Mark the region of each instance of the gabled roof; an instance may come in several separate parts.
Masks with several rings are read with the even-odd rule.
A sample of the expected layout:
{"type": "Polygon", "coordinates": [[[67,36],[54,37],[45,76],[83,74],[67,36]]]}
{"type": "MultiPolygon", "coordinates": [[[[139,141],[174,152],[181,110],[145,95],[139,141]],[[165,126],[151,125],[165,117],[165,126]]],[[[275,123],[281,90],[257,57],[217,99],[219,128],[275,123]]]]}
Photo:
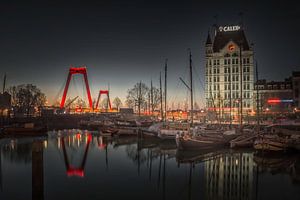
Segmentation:
{"type": "Polygon", "coordinates": [[[243,30],[239,30],[237,31],[226,31],[228,32],[222,31],[218,31],[214,39],[213,46],[213,50],[214,52],[218,52],[228,44],[228,42],[232,41],[238,45],[242,42],[243,50],[249,50],[249,45],[243,30]]]}
{"type": "Polygon", "coordinates": [[[206,45],[212,44],[211,38],[209,32],[208,33],[207,40],[206,41],[206,45]]]}

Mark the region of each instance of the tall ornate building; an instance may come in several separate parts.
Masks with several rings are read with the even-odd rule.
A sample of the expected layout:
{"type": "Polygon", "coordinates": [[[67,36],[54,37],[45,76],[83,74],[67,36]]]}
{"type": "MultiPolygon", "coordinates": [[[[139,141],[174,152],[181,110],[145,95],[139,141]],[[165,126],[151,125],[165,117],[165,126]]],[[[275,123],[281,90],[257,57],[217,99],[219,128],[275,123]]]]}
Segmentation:
{"type": "Polygon", "coordinates": [[[206,48],[206,58],[205,77],[206,85],[205,90],[206,106],[208,110],[216,111],[221,119],[228,120],[230,115],[236,118],[240,111],[240,102],[242,102],[243,112],[244,116],[249,115],[253,108],[253,98],[254,78],[253,51],[247,40],[243,29],[239,26],[219,26],[215,31],[215,33],[212,40],[209,32],[208,34],[205,46],[206,48]]]}

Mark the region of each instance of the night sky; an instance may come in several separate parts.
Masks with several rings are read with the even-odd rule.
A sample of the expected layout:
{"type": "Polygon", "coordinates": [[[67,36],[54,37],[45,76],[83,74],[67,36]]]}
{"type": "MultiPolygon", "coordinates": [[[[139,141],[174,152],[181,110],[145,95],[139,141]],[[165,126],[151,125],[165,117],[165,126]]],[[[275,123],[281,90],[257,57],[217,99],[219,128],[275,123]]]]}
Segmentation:
{"type": "MultiPolygon", "coordinates": [[[[66,80],[68,69],[71,64],[75,66],[86,65],[93,98],[96,98],[98,90],[105,89],[110,85],[111,97],[119,96],[124,100],[128,88],[132,87],[135,83],[141,80],[149,85],[152,77],[154,85],[158,86],[159,72],[163,70],[165,58],[169,58],[169,102],[178,102],[187,97],[187,90],[179,80],[179,76],[188,81],[188,56],[187,49],[191,48],[193,56],[193,63],[196,70],[194,82],[196,90],[196,100],[200,105],[204,104],[203,94],[204,74],[204,46],[208,31],[216,21],[216,14],[218,25],[237,24],[241,22],[240,12],[244,12],[243,19],[244,27],[249,43],[254,43],[255,58],[259,64],[260,77],[272,80],[282,80],[291,75],[292,70],[300,70],[300,7],[295,2],[286,0],[279,4],[272,1],[250,1],[246,3],[239,1],[166,1],[121,0],[117,1],[109,0],[103,1],[99,0],[89,3],[85,1],[71,1],[67,3],[60,1],[23,1],[19,3],[0,2],[0,53],[1,79],[6,72],[8,80],[8,86],[24,83],[32,83],[40,87],[47,96],[50,102],[58,95],[66,80]]],[[[78,75],[75,83],[71,83],[71,96],[77,94],[82,95],[83,91],[82,81],[78,75]]]]}

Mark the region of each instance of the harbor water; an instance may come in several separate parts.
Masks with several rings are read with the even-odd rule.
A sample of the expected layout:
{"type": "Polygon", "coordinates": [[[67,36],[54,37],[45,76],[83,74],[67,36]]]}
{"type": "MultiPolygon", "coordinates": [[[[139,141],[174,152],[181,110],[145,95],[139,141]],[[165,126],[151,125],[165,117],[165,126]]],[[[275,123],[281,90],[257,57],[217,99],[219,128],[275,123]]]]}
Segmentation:
{"type": "Polygon", "coordinates": [[[166,199],[170,200],[199,199],[300,199],[300,157],[298,153],[280,154],[271,154],[255,152],[248,149],[241,150],[221,149],[209,151],[187,152],[178,151],[175,141],[162,141],[156,138],[147,138],[139,139],[135,136],[119,137],[103,137],[98,133],[79,130],[67,130],[63,131],[48,132],[48,136],[32,138],[6,138],[0,140],[1,149],[0,160],[0,200],[22,200],[33,199],[45,200],[114,199],[166,199]]]}

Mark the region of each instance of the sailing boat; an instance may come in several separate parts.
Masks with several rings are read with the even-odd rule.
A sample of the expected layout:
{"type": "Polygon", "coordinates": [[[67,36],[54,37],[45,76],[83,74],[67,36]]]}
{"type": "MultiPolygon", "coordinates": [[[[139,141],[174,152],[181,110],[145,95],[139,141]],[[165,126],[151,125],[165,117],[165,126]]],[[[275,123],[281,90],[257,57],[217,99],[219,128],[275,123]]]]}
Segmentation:
{"type": "MultiPolygon", "coordinates": [[[[209,149],[219,147],[223,147],[227,145],[228,145],[231,140],[236,138],[240,134],[236,134],[234,130],[234,132],[230,131],[220,132],[216,130],[213,130],[213,132],[209,131],[209,133],[206,131],[203,132],[203,130],[199,132],[199,128],[194,128],[193,130],[193,134],[177,134],[176,137],[176,141],[178,149],[183,150],[209,149]]],[[[189,86],[181,79],[180,79],[190,91],[191,93],[191,126],[193,126],[193,88],[192,79],[193,75],[192,70],[192,58],[191,51],[189,51],[190,69],[190,86],[189,86]]],[[[191,132],[190,130],[189,133],[191,132]]]]}
{"type": "Polygon", "coordinates": [[[165,107],[164,122],[159,126],[157,126],[157,136],[161,139],[165,140],[168,139],[175,140],[177,134],[184,134],[188,133],[188,129],[186,125],[185,127],[184,124],[179,124],[175,122],[171,123],[167,123],[167,75],[168,61],[166,58],[165,67],[165,89],[164,103],[165,107]]]}

